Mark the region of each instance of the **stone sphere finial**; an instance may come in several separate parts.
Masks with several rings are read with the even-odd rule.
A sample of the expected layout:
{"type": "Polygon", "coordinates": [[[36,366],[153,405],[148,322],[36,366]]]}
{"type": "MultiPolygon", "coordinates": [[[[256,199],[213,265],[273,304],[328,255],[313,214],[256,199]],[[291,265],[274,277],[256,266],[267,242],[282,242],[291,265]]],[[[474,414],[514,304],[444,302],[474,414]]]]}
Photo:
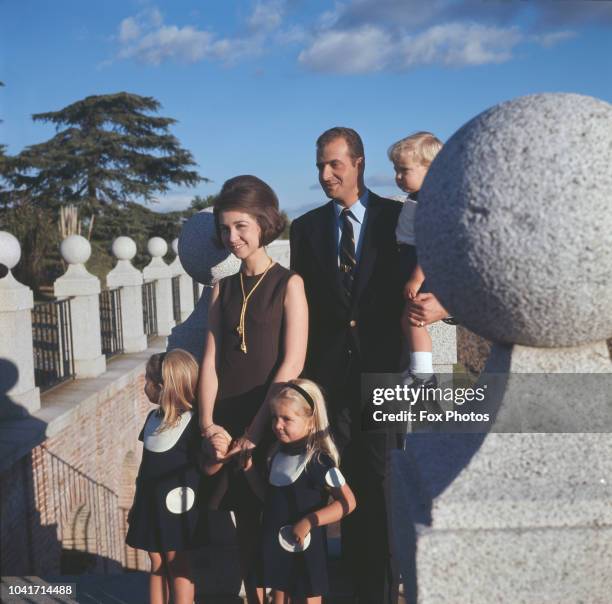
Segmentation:
{"type": "Polygon", "coordinates": [[[137,252],[137,247],[135,242],[132,238],[125,236],[119,236],[112,242],[112,252],[118,260],[130,260],[134,258],[137,252]]]}
{"type": "Polygon", "coordinates": [[[63,258],[67,263],[72,265],[77,264],[85,264],[91,256],[91,246],[89,241],[84,236],[73,234],[63,240],[60,246],[60,252],[63,258]]]}
{"type": "Polygon", "coordinates": [[[197,213],[184,223],[179,237],[178,252],[181,263],[187,273],[195,280],[206,285],[212,285],[222,277],[236,273],[240,266],[240,261],[228,252],[226,248],[218,247],[215,243],[216,233],[213,213],[210,208],[197,213]]]}
{"type": "Polygon", "coordinates": [[[0,231],[0,263],[8,268],[8,270],[12,270],[16,266],[20,259],[21,255],[21,247],[17,237],[6,231],[0,231]]]}
{"type": "Polygon", "coordinates": [[[172,240],[171,246],[174,253],[178,256],[178,241],[179,241],[178,237],[172,240]]]}
{"type": "Polygon", "coordinates": [[[478,334],[495,341],[539,347],[571,346],[612,337],[612,217],[610,197],[612,189],[612,104],[577,94],[541,94],[519,98],[498,105],[473,118],[451,137],[432,164],[421,191],[416,216],[417,251],[430,289],[460,322],[478,334]]]}
{"type": "Polygon", "coordinates": [[[168,246],[166,242],[163,238],[159,237],[153,237],[149,239],[147,245],[147,249],[150,255],[154,257],[162,257],[166,255],[168,251],[168,246]]]}

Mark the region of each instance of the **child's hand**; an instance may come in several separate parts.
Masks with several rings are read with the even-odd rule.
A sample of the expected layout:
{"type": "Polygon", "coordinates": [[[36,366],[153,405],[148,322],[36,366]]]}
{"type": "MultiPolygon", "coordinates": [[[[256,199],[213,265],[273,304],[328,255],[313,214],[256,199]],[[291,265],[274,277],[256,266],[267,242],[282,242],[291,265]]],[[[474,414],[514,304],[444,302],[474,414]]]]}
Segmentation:
{"type": "Polygon", "coordinates": [[[295,542],[302,547],[307,536],[311,532],[312,526],[310,521],[307,516],[293,525],[293,535],[295,542]]]}
{"type": "Polygon", "coordinates": [[[404,287],[403,296],[404,294],[404,299],[409,300],[413,300],[417,295],[422,284],[422,282],[410,279],[412,280],[407,281],[404,287]]]}
{"type": "Polygon", "coordinates": [[[243,436],[234,441],[230,449],[220,460],[224,462],[231,460],[235,456],[239,457],[238,458],[239,467],[245,470],[249,470],[252,464],[252,456],[256,445],[250,438],[246,432],[243,436]]]}

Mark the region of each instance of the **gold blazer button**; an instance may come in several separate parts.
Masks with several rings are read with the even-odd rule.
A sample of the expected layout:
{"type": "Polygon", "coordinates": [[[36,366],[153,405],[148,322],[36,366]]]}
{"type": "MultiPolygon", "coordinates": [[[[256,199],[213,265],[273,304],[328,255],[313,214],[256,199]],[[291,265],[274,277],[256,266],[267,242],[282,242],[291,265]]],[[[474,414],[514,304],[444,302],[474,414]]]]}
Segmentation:
{"type": "Polygon", "coordinates": [[[356,326],[357,322],[355,320],[351,320],[349,323],[349,325],[352,329],[353,328],[356,326]]]}

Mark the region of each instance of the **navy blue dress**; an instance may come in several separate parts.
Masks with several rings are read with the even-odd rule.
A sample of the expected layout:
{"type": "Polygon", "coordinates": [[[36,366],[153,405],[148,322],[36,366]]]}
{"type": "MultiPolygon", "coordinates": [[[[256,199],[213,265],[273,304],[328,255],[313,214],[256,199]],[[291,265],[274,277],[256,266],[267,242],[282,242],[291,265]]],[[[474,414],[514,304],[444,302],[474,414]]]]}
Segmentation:
{"type": "Polygon", "coordinates": [[[202,476],[198,464],[201,437],[197,417],[192,411],[183,412],[177,426],[159,431],[163,416],[156,410],[149,413],[139,437],[144,445],[142,459],[136,483],[136,492],[133,505],[129,515],[129,527],[125,542],[132,547],[151,552],[179,551],[198,547],[203,541],[198,507],[202,476]]]}
{"type": "Polygon", "coordinates": [[[344,485],[344,479],[330,457],[324,454],[316,455],[306,464],[304,448],[297,450],[281,446],[272,458],[264,506],[262,529],[261,585],[285,592],[296,597],[325,595],[329,591],[327,564],[327,547],[325,527],[314,527],[306,539],[302,551],[293,551],[295,547],[291,534],[291,526],[308,514],[327,505],[329,498],[329,488],[344,485]]]}

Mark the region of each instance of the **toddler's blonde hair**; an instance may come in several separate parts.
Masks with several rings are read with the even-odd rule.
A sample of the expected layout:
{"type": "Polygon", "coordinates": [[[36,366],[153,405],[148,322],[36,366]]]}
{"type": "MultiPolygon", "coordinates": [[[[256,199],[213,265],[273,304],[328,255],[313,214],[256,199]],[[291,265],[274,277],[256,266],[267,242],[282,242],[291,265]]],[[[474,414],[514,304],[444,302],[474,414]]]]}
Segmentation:
{"type": "Polygon", "coordinates": [[[177,425],[183,412],[191,410],[196,397],[198,380],[199,368],[195,358],[188,352],[182,349],[174,349],[169,352],[153,355],[149,360],[146,367],[146,375],[160,387],[160,393],[158,403],[163,414],[163,419],[160,431],[177,425]]]}
{"type": "MultiPolygon", "coordinates": [[[[308,393],[314,404],[314,408],[311,408],[308,402],[301,393],[289,386],[282,386],[271,401],[270,405],[280,401],[289,401],[298,408],[301,414],[312,419],[312,429],[308,435],[306,447],[306,464],[315,456],[325,453],[333,460],[335,464],[339,466],[339,453],[330,433],[328,416],[326,406],[325,399],[320,387],[314,381],[299,378],[289,381],[308,393]]],[[[278,443],[272,448],[271,455],[275,453],[278,448],[278,443]]]]}
{"type": "Polygon", "coordinates": [[[401,159],[401,155],[405,153],[409,154],[422,165],[427,167],[431,164],[443,145],[441,141],[430,132],[424,131],[419,131],[394,143],[389,148],[387,153],[390,161],[397,165],[401,159]]]}

